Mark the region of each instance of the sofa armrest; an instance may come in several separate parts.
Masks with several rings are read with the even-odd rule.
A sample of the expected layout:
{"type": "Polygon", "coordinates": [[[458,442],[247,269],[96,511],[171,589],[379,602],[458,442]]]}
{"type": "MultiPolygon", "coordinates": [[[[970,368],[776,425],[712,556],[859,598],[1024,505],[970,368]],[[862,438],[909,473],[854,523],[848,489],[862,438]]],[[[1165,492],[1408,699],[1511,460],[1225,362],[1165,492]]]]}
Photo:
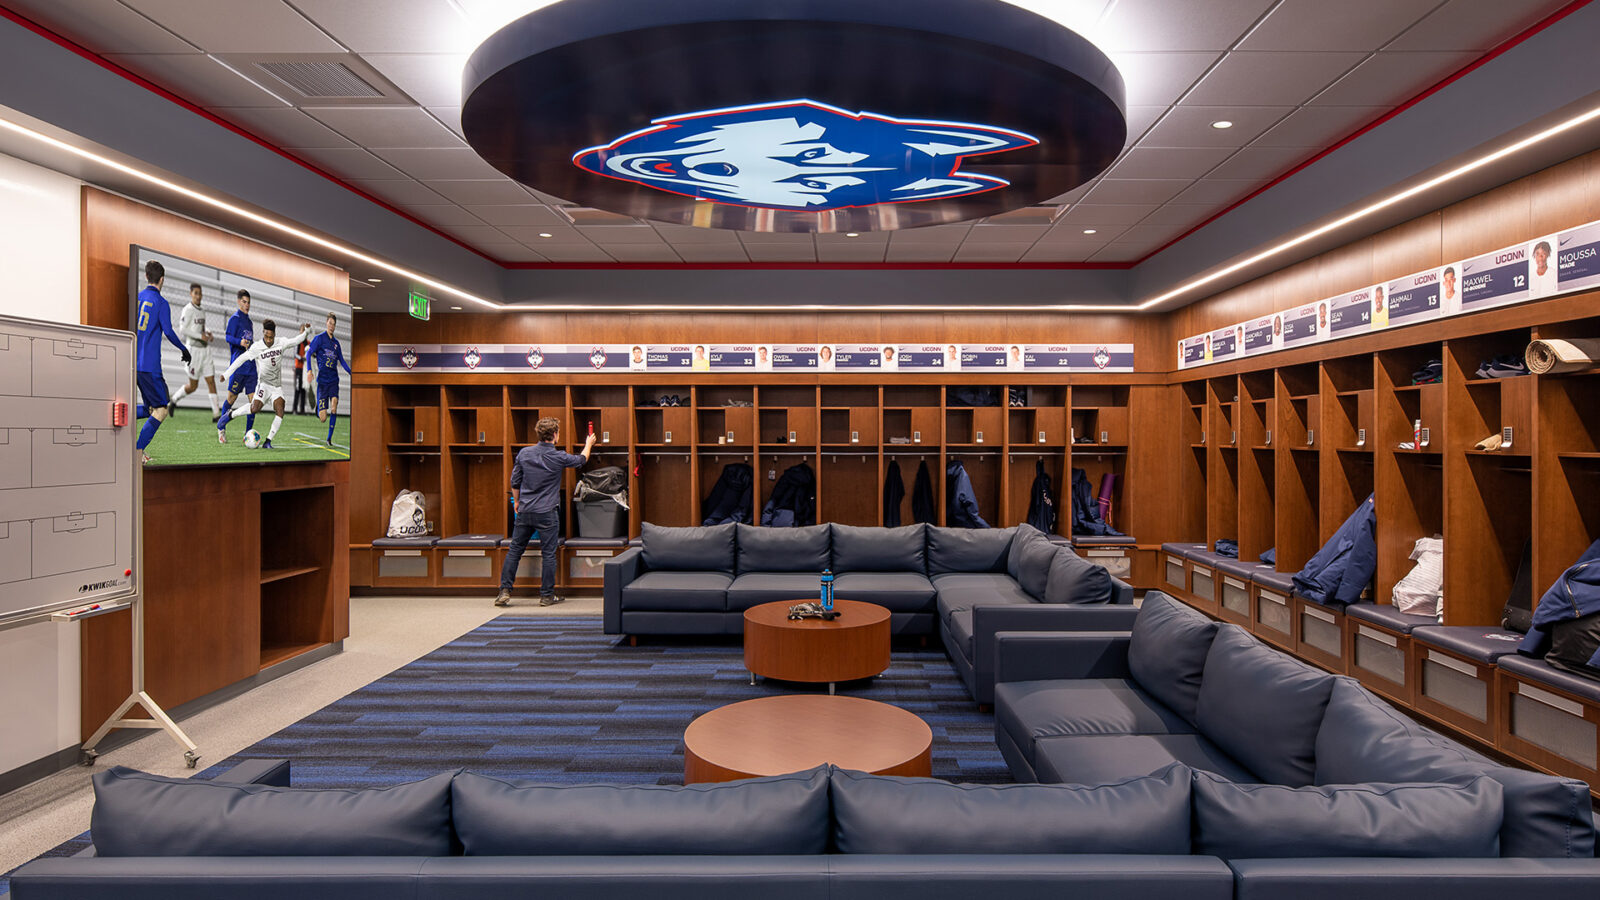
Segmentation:
{"type": "Polygon", "coordinates": [[[1513,896],[1593,896],[1600,888],[1600,860],[1538,858],[1439,859],[1378,858],[1289,859],[1235,860],[1228,863],[1235,873],[1237,900],[1265,900],[1292,897],[1296,900],[1347,900],[1353,896],[1368,900],[1413,900],[1421,896],[1449,897],[1453,900],[1501,900],[1513,896]]]}
{"type": "Polygon", "coordinates": [[[246,759],[225,772],[215,776],[212,780],[217,783],[254,784],[283,787],[290,786],[292,761],[287,759],[246,759]]]}
{"type": "Polygon", "coordinates": [[[631,547],[623,552],[612,557],[603,564],[603,632],[607,634],[621,634],[621,601],[623,588],[645,572],[642,556],[642,547],[631,547]]]}
{"type": "Polygon", "coordinates": [[[1112,575],[1112,594],[1111,601],[1112,605],[1131,607],[1134,602],[1134,588],[1130,585],[1112,575]]]}
{"type": "Polygon", "coordinates": [[[995,635],[1001,632],[1124,632],[1132,630],[1137,611],[1133,606],[1107,605],[1081,606],[1066,604],[1018,604],[999,606],[979,606],[972,610],[973,666],[976,701],[982,704],[992,703],[996,653],[995,635]]]}
{"type": "Polygon", "coordinates": [[[1126,632],[1000,632],[995,637],[995,683],[1023,681],[1099,678],[1129,678],[1128,652],[1132,637],[1126,632]]]}

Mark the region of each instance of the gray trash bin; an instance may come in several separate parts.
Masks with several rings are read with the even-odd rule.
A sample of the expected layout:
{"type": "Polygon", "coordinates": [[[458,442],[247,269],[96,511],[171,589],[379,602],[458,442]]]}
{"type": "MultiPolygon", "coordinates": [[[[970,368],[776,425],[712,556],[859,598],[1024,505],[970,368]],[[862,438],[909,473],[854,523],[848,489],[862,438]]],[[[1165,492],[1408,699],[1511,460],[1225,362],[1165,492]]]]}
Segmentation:
{"type": "Polygon", "coordinates": [[[584,538],[617,538],[626,536],[628,521],[628,510],[615,500],[609,499],[573,501],[576,514],[578,536],[584,538]]]}

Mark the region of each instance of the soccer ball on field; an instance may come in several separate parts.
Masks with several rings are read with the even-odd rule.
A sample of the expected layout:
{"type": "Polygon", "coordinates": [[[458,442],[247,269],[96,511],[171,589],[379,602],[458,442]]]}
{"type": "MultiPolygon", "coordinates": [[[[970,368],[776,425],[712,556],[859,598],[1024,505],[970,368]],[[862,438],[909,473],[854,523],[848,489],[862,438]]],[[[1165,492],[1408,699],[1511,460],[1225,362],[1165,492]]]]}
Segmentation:
{"type": "Polygon", "coordinates": [[[243,438],[243,442],[246,448],[253,449],[258,448],[262,442],[262,435],[257,431],[252,429],[245,432],[243,438]]]}

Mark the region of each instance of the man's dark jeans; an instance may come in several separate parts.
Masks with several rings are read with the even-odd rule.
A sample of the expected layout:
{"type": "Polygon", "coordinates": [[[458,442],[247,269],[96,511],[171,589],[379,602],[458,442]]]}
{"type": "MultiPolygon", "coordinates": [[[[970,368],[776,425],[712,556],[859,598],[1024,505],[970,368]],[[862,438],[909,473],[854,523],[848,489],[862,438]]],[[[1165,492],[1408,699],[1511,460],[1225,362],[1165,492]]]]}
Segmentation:
{"type": "Polygon", "coordinates": [[[542,561],[540,589],[540,598],[548,598],[554,595],[557,558],[557,546],[559,542],[559,522],[558,509],[554,508],[543,512],[519,511],[516,516],[512,537],[512,541],[502,568],[500,583],[501,590],[509,592],[513,586],[520,560],[532,535],[536,530],[540,537],[542,561]]]}

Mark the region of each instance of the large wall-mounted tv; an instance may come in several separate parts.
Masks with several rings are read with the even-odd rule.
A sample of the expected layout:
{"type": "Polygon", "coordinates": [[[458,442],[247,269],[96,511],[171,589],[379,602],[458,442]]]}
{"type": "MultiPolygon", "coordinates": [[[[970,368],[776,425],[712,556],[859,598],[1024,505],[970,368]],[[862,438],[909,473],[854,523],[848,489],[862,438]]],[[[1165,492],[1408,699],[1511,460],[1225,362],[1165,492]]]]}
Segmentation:
{"type": "Polygon", "coordinates": [[[141,432],[163,398],[166,412],[144,448],[148,466],[248,464],[348,460],[350,380],[346,367],[352,347],[349,305],[134,244],[130,252],[130,328],[145,333],[140,357],[159,353],[159,362],[141,358],[139,421],[141,432]],[[189,364],[160,327],[158,304],[164,304],[173,334],[190,353],[189,364]],[[149,289],[147,264],[154,261],[165,271],[158,299],[149,289]],[[159,365],[160,384],[148,378],[159,365]],[[272,344],[265,343],[270,322],[272,344]]]}

